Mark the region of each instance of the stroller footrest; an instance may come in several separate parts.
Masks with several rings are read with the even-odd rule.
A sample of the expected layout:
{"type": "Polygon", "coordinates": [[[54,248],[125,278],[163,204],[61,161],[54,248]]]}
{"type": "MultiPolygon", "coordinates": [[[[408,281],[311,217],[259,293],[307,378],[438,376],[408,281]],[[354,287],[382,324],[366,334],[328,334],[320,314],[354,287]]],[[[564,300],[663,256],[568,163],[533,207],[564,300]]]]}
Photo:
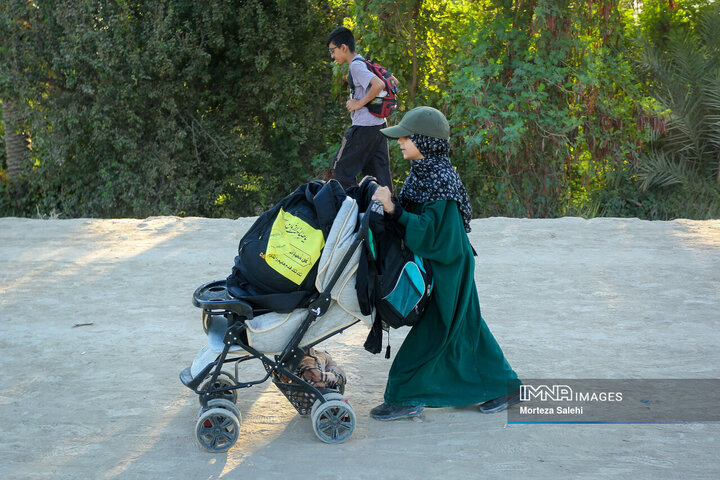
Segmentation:
{"type": "Polygon", "coordinates": [[[215,363],[209,363],[195,376],[193,378],[192,371],[192,366],[184,369],[180,374],[180,379],[183,384],[187,387],[193,390],[196,390],[201,382],[205,379],[210,371],[215,365],[215,363]]]}
{"type": "Polygon", "coordinates": [[[191,368],[187,366],[180,374],[180,379],[182,383],[186,386],[190,388],[190,383],[192,383],[193,379],[191,372],[191,368]]]}

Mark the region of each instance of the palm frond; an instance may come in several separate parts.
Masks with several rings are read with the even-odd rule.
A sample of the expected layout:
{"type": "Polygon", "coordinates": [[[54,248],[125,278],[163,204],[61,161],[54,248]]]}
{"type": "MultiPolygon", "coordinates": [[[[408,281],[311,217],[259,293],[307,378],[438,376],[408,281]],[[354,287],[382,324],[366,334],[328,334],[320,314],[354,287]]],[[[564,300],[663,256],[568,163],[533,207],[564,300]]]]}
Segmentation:
{"type": "Polygon", "coordinates": [[[641,157],[639,166],[638,177],[641,181],[641,186],[642,190],[647,190],[653,187],[666,187],[686,182],[691,175],[686,165],[673,160],[665,151],[659,150],[651,150],[641,157]]]}
{"type": "Polygon", "coordinates": [[[706,51],[706,55],[716,68],[720,68],[720,34],[720,4],[715,3],[706,7],[699,18],[697,28],[700,40],[706,51]]]}
{"type": "Polygon", "coordinates": [[[646,38],[639,41],[640,53],[637,66],[648,78],[649,94],[670,113],[667,134],[651,142],[640,166],[639,176],[642,180],[642,188],[664,187],[681,183],[686,184],[691,176],[701,181],[717,174],[720,155],[720,34],[720,4],[702,11],[697,33],[686,31],[672,33],[663,49],[653,44],[646,38]]]}
{"type": "Polygon", "coordinates": [[[720,155],[720,66],[715,76],[707,85],[705,95],[707,100],[707,104],[709,112],[707,116],[708,132],[708,141],[714,148],[717,155],[720,155]]]}

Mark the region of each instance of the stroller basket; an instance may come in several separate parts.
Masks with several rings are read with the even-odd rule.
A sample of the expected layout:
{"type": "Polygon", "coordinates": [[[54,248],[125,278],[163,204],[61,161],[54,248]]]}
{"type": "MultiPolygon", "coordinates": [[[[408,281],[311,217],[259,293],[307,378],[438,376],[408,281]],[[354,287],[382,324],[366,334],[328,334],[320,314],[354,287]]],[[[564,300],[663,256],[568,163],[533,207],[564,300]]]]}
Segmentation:
{"type": "Polygon", "coordinates": [[[309,415],[311,412],[312,406],[317,399],[313,393],[308,391],[301,386],[282,382],[273,379],[273,382],[293,406],[300,415],[309,415]]]}
{"type": "MultiPolygon", "coordinates": [[[[310,415],[312,408],[318,397],[313,391],[308,389],[305,385],[287,382],[282,380],[278,374],[276,369],[274,372],[269,365],[263,364],[268,372],[271,374],[272,381],[280,391],[284,395],[297,411],[301,415],[310,415]]],[[[317,388],[324,397],[331,393],[334,393],[342,395],[344,392],[344,384],[339,390],[324,388],[317,388]]]]}

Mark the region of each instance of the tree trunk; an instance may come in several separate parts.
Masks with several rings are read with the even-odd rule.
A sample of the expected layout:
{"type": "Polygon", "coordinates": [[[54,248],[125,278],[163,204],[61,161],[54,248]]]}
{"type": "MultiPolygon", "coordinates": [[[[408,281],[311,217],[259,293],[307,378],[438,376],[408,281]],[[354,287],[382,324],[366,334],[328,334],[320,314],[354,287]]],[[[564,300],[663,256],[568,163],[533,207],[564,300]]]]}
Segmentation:
{"type": "Polygon", "coordinates": [[[419,82],[418,75],[418,49],[415,34],[416,30],[415,23],[418,19],[422,5],[422,0],[418,0],[414,5],[412,11],[409,25],[410,41],[410,52],[412,64],[412,74],[408,87],[408,91],[410,99],[410,103],[414,105],[419,82]]]}
{"type": "Polygon", "coordinates": [[[29,157],[30,145],[30,138],[28,134],[23,132],[21,127],[24,119],[23,113],[14,101],[3,100],[2,104],[3,110],[3,118],[5,126],[5,141],[7,165],[7,178],[12,181],[18,177],[22,171],[29,157]]]}
{"type": "Polygon", "coordinates": [[[415,39],[415,29],[411,22],[410,37],[410,49],[412,64],[412,72],[410,81],[408,85],[408,91],[410,99],[410,103],[414,104],[418,81],[418,70],[417,51],[415,39]]]}

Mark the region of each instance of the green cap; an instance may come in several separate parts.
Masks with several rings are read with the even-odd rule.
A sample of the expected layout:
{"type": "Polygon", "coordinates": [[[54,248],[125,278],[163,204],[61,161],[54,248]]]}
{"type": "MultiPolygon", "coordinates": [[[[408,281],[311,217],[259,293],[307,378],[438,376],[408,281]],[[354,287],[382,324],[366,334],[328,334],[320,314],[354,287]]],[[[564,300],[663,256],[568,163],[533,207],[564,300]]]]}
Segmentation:
{"type": "Polygon", "coordinates": [[[443,114],[435,108],[424,106],[413,108],[408,112],[397,125],[379,130],[385,136],[392,139],[409,136],[412,134],[416,134],[448,140],[449,138],[449,123],[443,114]]]}

